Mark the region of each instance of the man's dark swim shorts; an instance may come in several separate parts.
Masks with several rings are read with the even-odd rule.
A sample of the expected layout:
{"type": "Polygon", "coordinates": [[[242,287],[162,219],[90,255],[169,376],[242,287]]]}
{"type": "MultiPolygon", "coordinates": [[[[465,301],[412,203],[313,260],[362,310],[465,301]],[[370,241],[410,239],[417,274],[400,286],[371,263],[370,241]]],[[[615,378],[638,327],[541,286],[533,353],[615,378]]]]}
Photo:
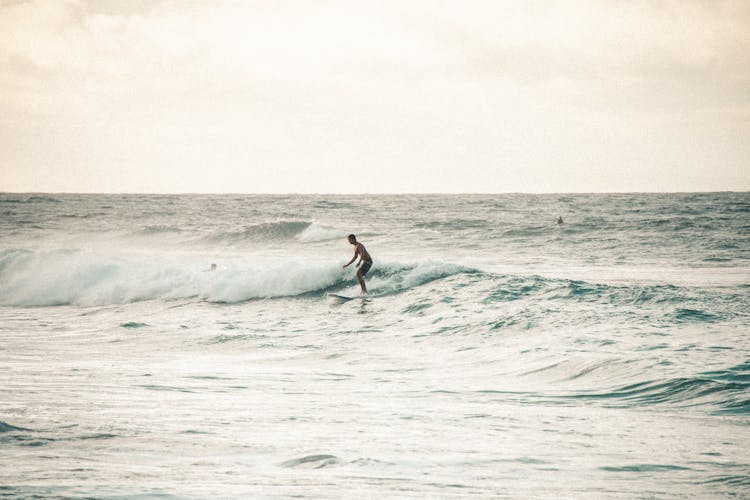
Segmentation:
{"type": "Polygon", "coordinates": [[[365,276],[370,269],[372,265],[372,261],[363,261],[359,268],[362,276],[365,276]]]}

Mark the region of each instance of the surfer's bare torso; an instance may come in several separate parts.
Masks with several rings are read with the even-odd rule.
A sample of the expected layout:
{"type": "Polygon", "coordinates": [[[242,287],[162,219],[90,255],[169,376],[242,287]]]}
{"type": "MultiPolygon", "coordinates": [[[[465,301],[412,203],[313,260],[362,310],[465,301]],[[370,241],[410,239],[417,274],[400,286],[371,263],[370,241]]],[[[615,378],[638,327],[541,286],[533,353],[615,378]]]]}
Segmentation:
{"type": "Polygon", "coordinates": [[[360,262],[363,261],[372,262],[372,259],[370,255],[367,251],[365,247],[362,243],[357,242],[355,246],[355,254],[354,259],[358,256],[360,257],[360,262]]]}

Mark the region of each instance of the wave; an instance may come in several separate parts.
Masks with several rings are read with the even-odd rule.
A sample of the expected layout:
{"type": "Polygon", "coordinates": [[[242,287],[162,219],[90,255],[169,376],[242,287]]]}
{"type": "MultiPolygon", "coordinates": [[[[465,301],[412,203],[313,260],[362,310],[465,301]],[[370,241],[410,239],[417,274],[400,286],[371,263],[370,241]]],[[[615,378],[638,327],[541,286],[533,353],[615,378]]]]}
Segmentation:
{"type": "Polygon", "coordinates": [[[296,241],[307,243],[326,241],[345,238],[348,232],[325,225],[307,221],[286,220],[274,222],[268,222],[251,225],[239,230],[217,232],[202,239],[203,242],[215,244],[216,243],[231,244],[272,242],[276,243],[284,241],[296,241]]]}
{"type": "Polygon", "coordinates": [[[315,208],[326,209],[352,209],[353,205],[349,203],[344,202],[340,202],[328,200],[319,200],[314,205],[315,208]]]}
{"type": "MultiPolygon", "coordinates": [[[[223,279],[215,281],[199,295],[210,302],[235,303],[253,299],[302,296],[301,297],[319,296],[327,292],[337,292],[355,285],[356,282],[352,270],[343,270],[338,262],[301,260],[270,261],[272,262],[247,262],[242,269],[235,269],[223,279]]],[[[368,286],[371,296],[383,296],[395,294],[456,274],[472,271],[462,267],[444,263],[422,263],[416,265],[382,264],[369,275],[368,286]]]]}
{"type": "Polygon", "coordinates": [[[557,228],[551,225],[546,225],[542,226],[532,226],[521,228],[515,228],[507,229],[502,232],[502,237],[507,238],[526,239],[550,233],[557,228]]]}
{"type": "Polygon", "coordinates": [[[518,373],[521,377],[538,379],[541,387],[566,385],[574,387],[555,394],[534,393],[543,398],[550,396],[554,399],[569,400],[587,400],[596,401],[607,406],[624,407],[668,406],[679,408],[704,407],[718,415],[742,415],[750,413],[750,361],[718,371],[698,373],[692,375],[657,379],[632,379],[627,383],[622,381],[649,371],[640,368],[639,360],[615,358],[591,360],[561,359],[550,360],[548,364],[518,373]]]}
{"type": "Polygon", "coordinates": [[[275,241],[291,239],[305,230],[311,225],[311,222],[301,221],[280,221],[276,222],[268,222],[251,225],[239,230],[218,232],[204,238],[204,241],[212,243],[235,243],[248,241],[252,242],[261,241],[275,241]]]}
{"type": "Polygon", "coordinates": [[[11,425],[4,422],[0,421],[0,433],[10,432],[25,431],[29,431],[29,429],[24,428],[11,425]]]}
{"type": "Polygon", "coordinates": [[[108,214],[100,212],[92,212],[90,213],[79,214],[65,213],[61,214],[57,214],[57,217],[63,219],[92,219],[103,216],[108,214]]]}
{"type": "Polygon", "coordinates": [[[319,469],[337,464],[339,460],[335,455],[319,454],[317,455],[310,455],[285,461],[278,465],[282,467],[288,468],[301,467],[319,469]]]}
{"type": "MultiPolygon", "coordinates": [[[[314,295],[356,287],[353,269],[342,269],[339,260],[324,260],[297,256],[279,257],[239,256],[209,257],[203,254],[113,250],[99,248],[95,250],[66,249],[46,250],[13,249],[0,251],[0,305],[13,306],[93,305],[119,304],[154,299],[177,299],[195,297],[212,302],[232,303],[255,299],[314,295]]],[[[747,294],[743,289],[702,290],[672,285],[609,284],[532,275],[495,274],[464,266],[438,261],[411,263],[376,261],[367,279],[371,295],[382,296],[395,294],[455,275],[474,276],[452,286],[464,286],[479,283],[471,300],[490,306],[513,301],[597,303],[610,307],[624,307],[624,313],[633,317],[670,323],[711,324],[729,320],[743,314],[747,294]]],[[[298,237],[314,240],[335,235],[336,229],[308,224],[298,237]]],[[[501,321],[495,327],[508,326],[501,321]]]]}
{"type": "Polygon", "coordinates": [[[701,376],[676,378],[665,380],[653,380],[631,384],[609,391],[594,393],[577,394],[568,397],[579,399],[603,399],[617,401],[616,405],[639,406],[662,405],[681,407],[706,406],[713,407],[715,414],[725,415],[750,413],[750,398],[748,394],[750,383],[731,381],[724,381],[701,376]]]}
{"type": "Polygon", "coordinates": [[[136,232],[135,234],[145,235],[149,235],[169,233],[181,233],[182,229],[174,226],[154,224],[145,226],[136,232]]]}
{"type": "Polygon", "coordinates": [[[679,323],[692,322],[712,322],[720,320],[720,316],[700,310],[685,308],[678,308],[675,312],[675,321],[679,323]]]}
{"type": "MultiPolygon", "coordinates": [[[[356,285],[353,269],[342,269],[339,261],[296,258],[250,257],[217,259],[215,270],[211,270],[210,261],[202,256],[130,252],[69,250],[39,250],[15,249],[0,252],[0,305],[30,307],[66,305],[97,306],[160,299],[172,300],[197,297],[208,302],[223,303],[236,303],[254,299],[319,296],[328,291],[339,291],[356,285]]],[[[454,274],[473,271],[456,265],[437,262],[416,264],[377,263],[368,280],[372,295],[387,295],[401,292],[454,274]]]]}
{"type": "Polygon", "coordinates": [[[62,203],[62,200],[53,197],[47,196],[34,195],[23,198],[15,197],[6,198],[4,195],[0,194],[0,203],[28,204],[39,203],[62,203]]]}
{"type": "Polygon", "coordinates": [[[455,219],[453,220],[440,220],[421,222],[414,224],[414,227],[419,229],[440,230],[444,230],[449,231],[459,229],[459,230],[469,228],[479,228],[483,229],[488,227],[488,222],[483,219],[455,219]]]}
{"type": "Polygon", "coordinates": [[[294,237],[299,241],[311,243],[314,242],[328,241],[347,238],[348,232],[329,226],[312,223],[294,237]]]}

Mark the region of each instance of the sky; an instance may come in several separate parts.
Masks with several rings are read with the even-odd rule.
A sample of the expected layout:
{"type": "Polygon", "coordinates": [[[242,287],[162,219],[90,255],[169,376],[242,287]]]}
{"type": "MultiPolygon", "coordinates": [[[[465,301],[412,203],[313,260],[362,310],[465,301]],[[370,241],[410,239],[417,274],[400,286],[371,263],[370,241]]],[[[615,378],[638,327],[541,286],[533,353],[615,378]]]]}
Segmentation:
{"type": "Polygon", "coordinates": [[[695,191],[750,191],[750,2],[743,0],[584,0],[452,1],[430,0],[367,1],[215,0],[0,0],[0,192],[268,193],[445,193],[695,191]]]}

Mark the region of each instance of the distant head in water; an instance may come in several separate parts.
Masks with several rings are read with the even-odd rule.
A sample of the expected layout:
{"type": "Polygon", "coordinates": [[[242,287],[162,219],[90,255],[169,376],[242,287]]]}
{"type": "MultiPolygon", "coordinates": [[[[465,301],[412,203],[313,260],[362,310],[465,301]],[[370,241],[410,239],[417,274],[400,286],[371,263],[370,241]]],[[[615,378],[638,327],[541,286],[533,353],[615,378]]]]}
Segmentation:
{"type": "Polygon", "coordinates": [[[557,220],[557,222],[558,226],[559,224],[563,224],[563,220],[561,216],[559,216],[557,220]]]}

